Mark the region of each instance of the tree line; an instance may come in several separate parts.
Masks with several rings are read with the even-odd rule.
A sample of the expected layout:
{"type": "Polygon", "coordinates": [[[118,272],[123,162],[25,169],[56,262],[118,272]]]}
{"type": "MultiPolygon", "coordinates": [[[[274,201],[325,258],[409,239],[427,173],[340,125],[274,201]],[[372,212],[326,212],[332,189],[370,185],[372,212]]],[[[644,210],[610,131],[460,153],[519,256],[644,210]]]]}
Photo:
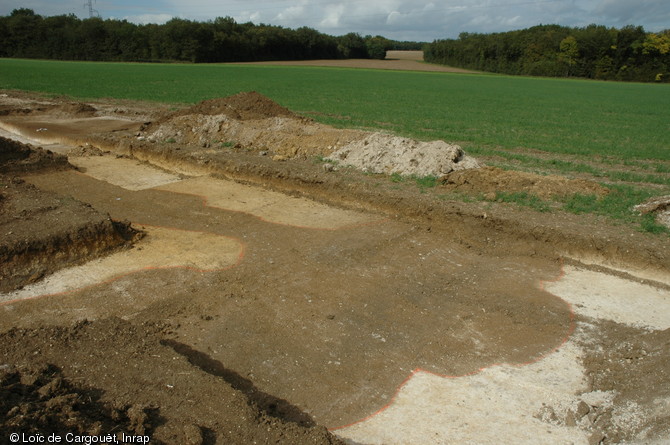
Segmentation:
{"type": "Polygon", "coordinates": [[[123,20],[93,18],[80,19],[72,14],[46,17],[36,14],[30,8],[15,9],[9,16],[0,16],[0,57],[55,59],[62,60],[158,62],[165,61],[193,62],[197,63],[354,58],[374,58],[383,59],[387,50],[407,42],[394,42],[381,36],[362,36],[356,33],[351,33],[341,36],[330,36],[307,27],[293,29],[262,24],[240,23],[229,17],[220,17],[211,21],[201,22],[175,18],[162,25],[154,24],[139,25],[123,20]]]}
{"type": "Polygon", "coordinates": [[[555,25],[542,25],[522,30],[492,34],[462,33],[458,39],[437,40],[424,47],[425,61],[458,67],[505,74],[558,77],[577,77],[594,79],[651,82],[670,82],[670,30],[654,33],[646,32],[642,26],[627,26],[619,29],[596,25],[574,28],[555,25]]]}

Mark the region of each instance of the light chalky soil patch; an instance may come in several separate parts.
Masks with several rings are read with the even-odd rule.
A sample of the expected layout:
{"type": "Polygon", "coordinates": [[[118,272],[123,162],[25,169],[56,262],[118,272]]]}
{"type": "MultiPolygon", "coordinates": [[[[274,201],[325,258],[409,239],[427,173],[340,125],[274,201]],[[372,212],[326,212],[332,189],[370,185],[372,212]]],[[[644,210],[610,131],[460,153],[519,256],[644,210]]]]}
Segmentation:
{"type": "Polygon", "coordinates": [[[546,284],[546,290],[562,298],[572,304],[575,312],[579,314],[598,319],[605,319],[633,326],[659,330],[670,329],[670,292],[659,288],[603,273],[570,266],[565,266],[565,275],[560,281],[546,284]]]}
{"type": "Polygon", "coordinates": [[[308,199],[294,197],[261,188],[208,177],[197,177],[157,187],[157,189],[174,192],[201,196],[205,201],[205,205],[233,211],[248,213],[260,218],[264,221],[307,228],[332,230],[371,223],[380,218],[360,212],[331,207],[308,199]]]}
{"type": "MultiPolygon", "coordinates": [[[[360,422],[335,430],[336,434],[352,444],[487,444],[514,443],[590,444],[594,437],[584,425],[566,426],[562,416],[568,411],[577,412],[579,403],[586,400],[589,405],[611,405],[614,394],[598,391],[588,392],[585,369],[580,358],[584,355],[580,342],[587,331],[579,326],[567,342],[534,363],[517,365],[494,365],[472,375],[460,376],[442,376],[416,369],[400,388],[388,406],[360,422]]],[[[670,328],[670,292],[648,285],[603,273],[565,266],[562,279],[542,285],[546,290],[570,303],[576,313],[601,320],[609,320],[646,329],[661,330],[670,328]]],[[[631,404],[614,409],[613,422],[633,422],[646,415],[637,405],[631,404]]]]}
{"type": "Polygon", "coordinates": [[[187,268],[203,271],[220,270],[236,265],[242,258],[244,250],[243,244],[235,239],[210,233],[145,226],[146,236],[131,249],[119,252],[81,265],[63,269],[35,283],[13,292],[0,295],[0,302],[31,298],[43,295],[61,294],[112,280],[141,270],[161,268],[187,268]]]}
{"type": "Polygon", "coordinates": [[[180,177],[132,159],[116,158],[115,156],[104,155],[100,156],[72,156],[68,158],[69,162],[79,168],[81,172],[95,178],[126,189],[135,191],[147,189],[170,183],[179,181],[180,177]]]}
{"type": "Polygon", "coordinates": [[[397,394],[390,407],[367,420],[336,431],[337,435],[354,443],[396,445],[414,443],[419,444],[524,444],[541,443],[564,444],[589,444],[586,435],[578,429],[549,424],[535,417],[545,403],[568,405],[576,390],[584,389],[584,376],[578,360],[580,352],[578,347],[570,342],[543,360],[527,366],[500,365],[488,368],[475,375],[454,378],[444,377],[421,371],[415,372],[397,394]]]}

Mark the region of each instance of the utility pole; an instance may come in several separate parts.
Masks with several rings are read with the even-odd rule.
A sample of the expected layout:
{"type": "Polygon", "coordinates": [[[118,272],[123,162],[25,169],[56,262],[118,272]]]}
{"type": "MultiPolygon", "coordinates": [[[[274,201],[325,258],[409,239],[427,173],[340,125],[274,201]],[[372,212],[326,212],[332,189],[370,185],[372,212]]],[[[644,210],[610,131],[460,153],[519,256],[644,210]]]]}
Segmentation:
{"type": "Polygon", "coordinates": [[[89,18],[98,17],[99,17],[99,14],[97,10],[93,9],[92,0],[87,0],[87,3],[86,1],[85,6],[87,6],[89,11],[89,18]]]}

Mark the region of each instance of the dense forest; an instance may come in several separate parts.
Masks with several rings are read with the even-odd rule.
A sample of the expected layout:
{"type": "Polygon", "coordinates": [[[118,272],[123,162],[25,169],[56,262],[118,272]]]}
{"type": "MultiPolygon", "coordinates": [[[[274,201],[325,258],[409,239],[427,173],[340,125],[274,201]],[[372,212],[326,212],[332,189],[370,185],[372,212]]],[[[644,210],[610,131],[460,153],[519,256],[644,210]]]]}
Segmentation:
{"type": "MultiPolygon", "coordinates": [[[[30,9],[22,8],[0,18],[0,57],[56,59],[61,60],[177,62],[226,62],[358,58],[384,58],[388,49],[421,49],[422,43],[392,41],[381,36],[362,36],[354,32],[341,36],[330,36],[307,27],[292,29],[263,24],[239,23],[229,17],[203,22],[175,18],[162,25],[152,24],[140,25],[121,20],[93,18],[80,19],[73,15],[43,17],[30,9]]],[[[541,25],[528,29],[494,34],[462,33],[458,39],[438,40],[423,46],[426,62],[498,73],[560,77],[576,77],[609,80],[670,82],[670,30],[649,34],[642,27],[628,26],[621,29],[592,25],[582,28],[573,28],[556,25],[541,25]]]]}
{"type": "Polygon", "coordinates": [[[542,25],[527,29],[509,32],[489,34],[462,33],[458,39],[441,40],[435,41],[424,48],[425,61],[465,68],[498,73],[559,77],[576,77],[596,79],[653,82],[670,82],[670,29],[657,33],[648,33],[641,27],[629,26],[619,29],[595,25],[579,28],[573,28],[556,25],[542,25]]]}
{"type": "Polygon", "coordinates": [[[386,50],[412,44],[407,42],[394,42],[380,36],[362,36],[352,33],[336,37],[327,35],[305,26],[296,30],[275,26],[249,23],[239,24],[231,17],[217,18],[213,21],[199,22],[175,18],[162,25],[153,24],[139,25],[123,20],[92,18],[82,20],[73,15],[44,17],[29,9],[15,9],[9,16],[0,17],[0,57],[56,59],[64,60],[115,61],[150,61],[221,62],[355,58],[384,58],[386,50]]]}

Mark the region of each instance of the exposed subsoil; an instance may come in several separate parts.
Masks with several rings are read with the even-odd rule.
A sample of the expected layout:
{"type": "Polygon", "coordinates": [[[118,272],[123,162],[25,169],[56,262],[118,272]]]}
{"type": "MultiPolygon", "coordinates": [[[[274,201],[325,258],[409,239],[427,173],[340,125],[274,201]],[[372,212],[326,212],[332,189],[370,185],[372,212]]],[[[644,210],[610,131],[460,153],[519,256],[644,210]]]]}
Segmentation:
{"type": "Polygon", "coordinates": [[[0,174],[0,225],[2,236],[0,240],[0,291],[6,292],[38,280],[60,268],[90,260],[122,248],[139,235],[126,223],[112,221],[109,216],[96,210],[89,205],[65,196],[41,190],[17,177],[7,174],[46,171],[61,171],[73,168],[65,156],[0,137],[0,167],[5,174],[0,174]]]}
{"type": "MultiPolygon", "coordinates": [[[[582,392],[612,391],[611,404],[595,403],[569,415],[547,402],[548,409],[537,408],[537,418],[549,425],[584,430],[585,443],[660,442],[669,437],[667,409],[632,411],[628,426],[611,413],[629,406],[664,407],[670,395],[658,389],[670,386],[667,332],[578,316],[566,301],[544,290],[539,281],[559,279],[565,257],[627,270],[597,269],[634,279],[630,271],[646,271],[646,283],[667,290],[670,241],[593,217],[552,213],[549,217],[504,204],[449,202],[411,187],[398,188],[384,177],[313,160],[311,156],[331,153],[347,137],[325,128],[321,141],[316,124],[253,94],[208,102],[174,113],[154,112],[150,105],[96,103],[80,105],[5,92],[0,123],[4,129],[68,156],[76,171],[45,150],[32,149],[26,158],[38,156],[41,170],[16,169],[3,182],[0,210],[1,233],[20,233],[21,243],[41,243],[43,252],[61,252],[70,242],[59,244],[44,228],[68,238],[80,221],[103,220],[118,234],[119,226],[147,233],[146,237],[121,236],[121,246],[131,242],[138,266],[93,283],[0,302],[1,435],[17,432],[73,432],[92,435],[123,432],[150,436],[153,443],[341,443],[327,427],[354,443],[357,439],[337,428],[354,424],[393,402],[395,394],[416,368],[442,376],[466,376],[503,362],[515,366],[539,362],[570,341],[582,348],[581,364],[588,381],[582,392]],[[212,125],[233,125],[275,118],[311,129],[314,146],[292,142],[298,149],[228,144],[211,138],[212,125]],[[156,229],[232,241],[229,260],[171,253],[170,261],[156,265],[156,229]],[[144,175],[140,182],[123,176],[128,161],[144,175]],[[156,129],[169,122],[175,132],[156,137],[156,129]],[[325,222],[317,219],[326,207],[333,213],[325,222]],[[188,126],[173,125],[189,115],[188,126]],[[132,229],[114,221],[131,221],[132,229]]],[[[567,187],[588,188],[590,193],[607,193],[592,183],[519,177],[500,179],[500,173],[474,169],[449,173],[443,187],[467,187],[467,192],[488,193],[510,185],[537,195],[559,193],[567,187]]],[[[26,268],[3,275],[2,280],[25,277],[2,288],[30,291],[45,271],[36,274],[26,268]]],[[[35,260],[65,266],[42,253],[34,253],[35,260]]],[[[78,248],[75,262],[87,261],[89,250],[78,248]]]]}

